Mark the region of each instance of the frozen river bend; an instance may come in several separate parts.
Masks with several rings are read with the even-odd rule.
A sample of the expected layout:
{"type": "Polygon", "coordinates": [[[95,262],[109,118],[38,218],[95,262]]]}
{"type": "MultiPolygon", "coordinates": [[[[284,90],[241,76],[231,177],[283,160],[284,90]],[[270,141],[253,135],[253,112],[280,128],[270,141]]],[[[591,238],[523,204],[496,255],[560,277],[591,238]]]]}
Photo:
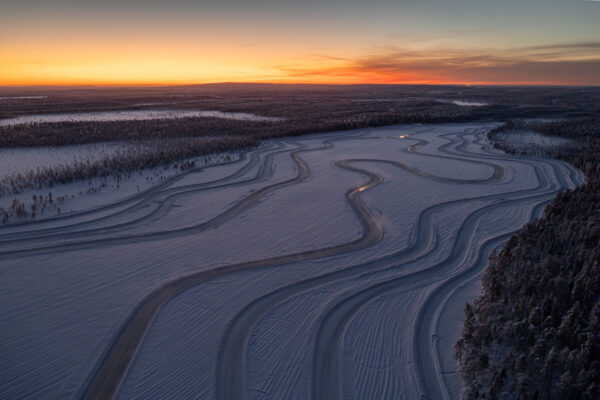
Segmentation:
{"type": "Polygon", "coordinates": [[[278,140],[220,165],[189,170],[136,195],[98,207],[24,225],[0,228],[0,399],[52,398],[119,399],[334,399],[456,398],[461,387],[452,349],[461,329],[463,304],[474,297],[490,251],[501,246],[510,235],[539,214],[558,191],[581,184],[582,176],[562,161],[509,156],[492,149],[484,135],[495,124],[403,125],[278,140]]]}

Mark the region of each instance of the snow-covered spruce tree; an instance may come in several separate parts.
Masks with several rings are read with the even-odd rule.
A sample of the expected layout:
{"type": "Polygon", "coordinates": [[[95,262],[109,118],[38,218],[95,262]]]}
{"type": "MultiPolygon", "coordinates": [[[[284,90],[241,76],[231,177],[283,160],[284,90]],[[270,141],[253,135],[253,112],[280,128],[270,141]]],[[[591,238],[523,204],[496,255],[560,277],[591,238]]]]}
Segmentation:
{"type": "MultiPolygon", "coordinates": [[[[584,171],[588,180],[583,186],[559,194],[546,209],[543,217],[527,225],[510,239],[499,254],[493,254],[482,280],[483,294],[472,304],[465,307],[465,322],[462,337],[455,348],[460,348],[460,360],[465,388],[463,395],[464,399],[600,399],[600,178],[600,142],[595,135],[583,137],[566,132],[563,137],[575,137],[576,144],[581,145],[579,153],[559,152],[559,156],[584,171]]],[[[561,122],[551,126],[570,127],[569,123],[561,122]]]]}

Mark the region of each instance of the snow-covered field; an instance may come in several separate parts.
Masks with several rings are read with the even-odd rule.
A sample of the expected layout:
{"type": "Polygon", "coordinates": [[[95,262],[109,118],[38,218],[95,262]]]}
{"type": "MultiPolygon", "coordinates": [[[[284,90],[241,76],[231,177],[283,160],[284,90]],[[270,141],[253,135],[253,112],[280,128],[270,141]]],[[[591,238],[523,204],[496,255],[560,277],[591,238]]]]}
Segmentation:
{"type": "Polygon", "coordinates": [[[488,105],[488,103],[484,102],[472,101],[458,100],[440,99],[435,100],[442,103],[449,103],[454,104],[460,106],[470,106],[479,107],[488,105]]]}
{"type": "MultiPolygon", "coordinates": [[[[102,206],[149,189],[156,184],[166,184],[173,179],[172,185],[177,185],[179,181],[186,181],[188,176],[214,169],[215,164],[221,166],[220,173],[225,173],[236,160],[245,160],[246,155],[233,152],[196,157],[185,161],[194,163],[195,167],[182,174],[179,162],[174,162],[169,165],[113,176],[91,178],[87,180],[77,180],[71,183],[37,188],[26,188],[17,193],[3,193],[0,189],[0,208],[8,210],[14,200],[21,202],[28,209],[34,204],[33,196],[46,197],[50,194],[56,199],[68,198],[67,203],[55,203],[44,210],[38,210],[38,218],[46,218],[57,214],[57,207],[62,207],[62,211],[80,211],[102,206]],[[101,191],[103,195],[96,195],[101,191]]],[[[30,148],[8,148],[0,149],[0,185],[8,184],[20,174],[24,175],[44,169],[59,169],[64,166],[69,167],[79,163],[96,163],[113,156],[126,156],[131,149],[133,153],[143,148],[141,144],[123,143],[113,142],[66,146],[30,148]]],[[[30,220],[31,216],[21,217],[12,214],[10,224],[21,224],[30,220]]]]}
{"type": "Polygon", "coordinates": [[[373,399],[457,398],[460,390],[459,370],[452,358],[452,348],[461,328],[463,303],[475,296],[489,250],[500,247],[510,234],[537,215],[557,191],[582,183],[582,175],[560,161],[506,155],[493,149],[483,134],[498,124],[403,125],[277,140],[219,165],[188,171],[132,193],[113,191],[88,194],[88,208],[80,203],[72,212],[0,230],[0,399],[56,398],[179,399],[183,398],[256,399],[336,398],[373,399]]]}
{"type": "Polygon", "coordinates": [[[128,143],[92,143],[92,144],[50,147],[40,147],[4,148],[0,148],[0,180],[14,174],[25,174],[30,171],[45,167],[55,167],[61,164],[71,165],[78,161],[83,162],[100,160],[107,156],[111,156],[127,150],[128,143]]]}
{"type": "Polygon", "coordinates": [[[0,126],[9,126],[36,123],[82,122],[120,121],[139,120],[169,119],[206,117],[228,119],[243,121],[280,121],[280,118],[260,116],[248,113],[231,112],[227,112],[204,110],[134,110],[132,111],[110,111],[94,112],[74,113],[40,114],[26,115],[10,118],[0,119],[0,126]]]}

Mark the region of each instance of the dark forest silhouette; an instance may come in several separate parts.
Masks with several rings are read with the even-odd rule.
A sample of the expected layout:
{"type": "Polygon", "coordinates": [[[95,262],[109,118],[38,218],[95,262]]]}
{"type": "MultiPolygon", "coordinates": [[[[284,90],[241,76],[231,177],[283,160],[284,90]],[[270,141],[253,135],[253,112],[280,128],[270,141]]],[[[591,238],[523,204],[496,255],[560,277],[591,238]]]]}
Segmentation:
{"type": "MultiPolygon", "coordinates": [[[[456,356],[462,367],[466,387],[464,395],[466,399],[499,399],[503,398],[526,399],[597,399],[600,395],[600,120],[596,117],[578,117],[573,119],[538,124],[511,122],[489,134],[492,139],[500,132],[507,131],[519,134],[519,130],[533,130],[540,133],[571,139],[574,145],[550,151],[548,155],[569,162],[586,174],[587,182],[576,189],[560,193],[545,210],[543,217],[527,225],[510,239],[499,253],[491,253],[489,265],[482,280],[483,293],[474,303],[466,305],[463,335],[456,345],[456,356]]],[[[507,150],[500,142],[495,146],[507,150]]]]}

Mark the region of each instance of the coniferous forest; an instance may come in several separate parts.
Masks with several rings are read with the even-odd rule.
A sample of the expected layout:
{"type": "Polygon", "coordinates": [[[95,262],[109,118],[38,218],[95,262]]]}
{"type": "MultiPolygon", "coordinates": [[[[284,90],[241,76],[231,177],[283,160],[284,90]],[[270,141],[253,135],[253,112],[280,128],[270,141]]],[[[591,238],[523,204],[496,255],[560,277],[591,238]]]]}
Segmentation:
{"type": "MultiPolygon", "coordinates": [[[[570,139],[575,146],[556,149],[548,155],[571,163],[586,174],[587,183],[573,190],[560,193],[545,210],[543,217],[527,225],[507,242],[499,253],[492,253],[482,283],[483,291],[480,297],[465,307],[466,318],[462,337],[456,344],[456,357],[462,368],[466,399],[598,399],[600,395],[600,119],[589,117],[524,126],[514,121],[488,134],[493,139],[503,132],[510,131],[516,134],[523,129],[570,139]]],[[[500,142],[496,142],[496,147],[510,150],[500,142]]]]}

